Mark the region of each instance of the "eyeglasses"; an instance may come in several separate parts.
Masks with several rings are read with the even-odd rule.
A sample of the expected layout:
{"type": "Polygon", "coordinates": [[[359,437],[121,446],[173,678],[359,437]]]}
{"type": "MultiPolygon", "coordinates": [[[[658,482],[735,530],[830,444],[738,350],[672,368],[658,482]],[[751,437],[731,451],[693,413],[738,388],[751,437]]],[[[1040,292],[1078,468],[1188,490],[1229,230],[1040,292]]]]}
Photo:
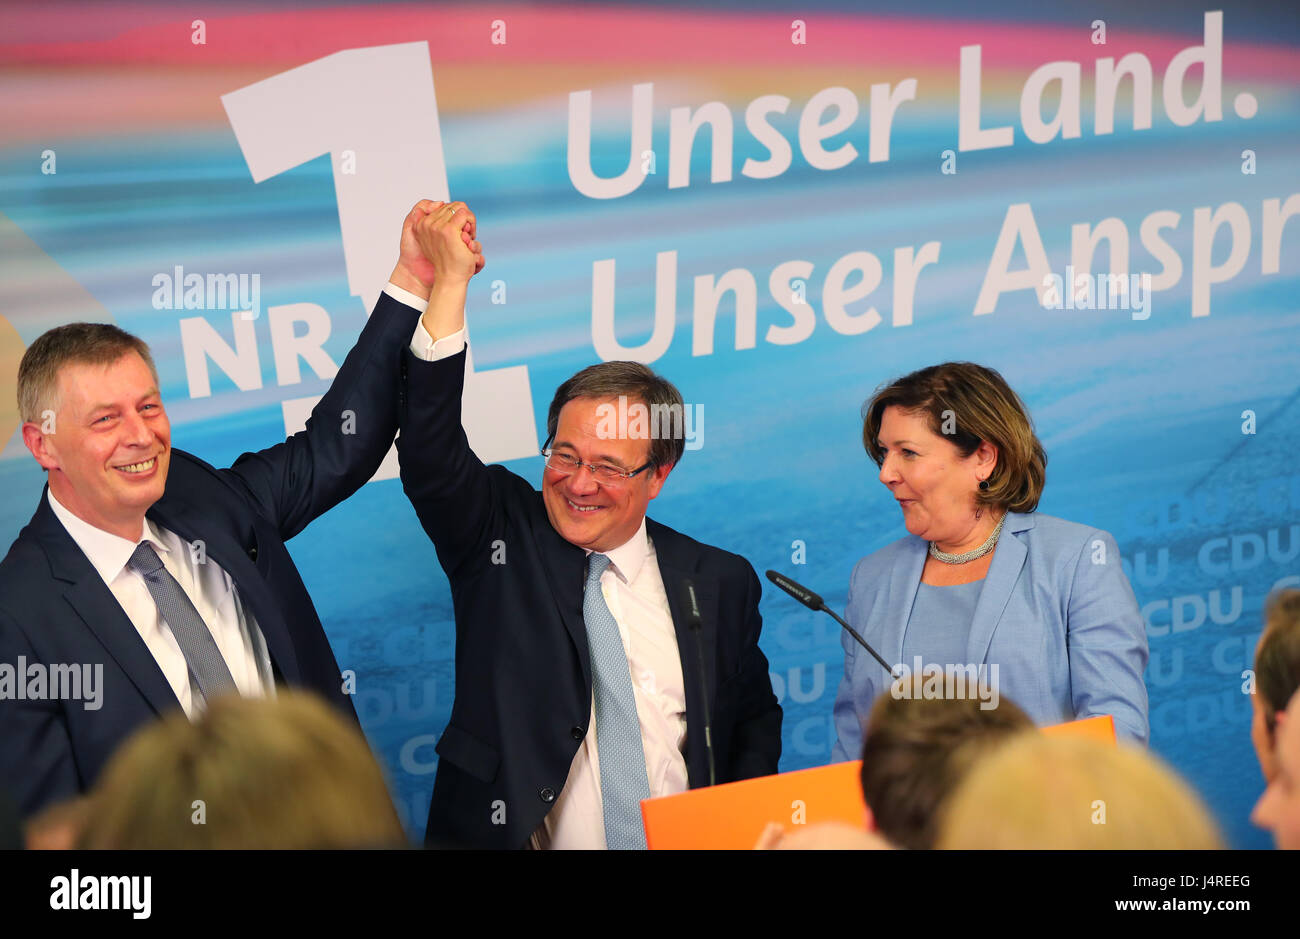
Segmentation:
{"type": "Polygon", "coordinates": [[[546,461],[546,467],[562,475],[571,475],[585,465],[598,482],[605,485],[619,485],[631,479],[654,465],[653,461],[648,462],[636,470],[626,471],[609,463],[586,463],[567,451],[556,451],[548,447],[541,451],[546,461]]]}

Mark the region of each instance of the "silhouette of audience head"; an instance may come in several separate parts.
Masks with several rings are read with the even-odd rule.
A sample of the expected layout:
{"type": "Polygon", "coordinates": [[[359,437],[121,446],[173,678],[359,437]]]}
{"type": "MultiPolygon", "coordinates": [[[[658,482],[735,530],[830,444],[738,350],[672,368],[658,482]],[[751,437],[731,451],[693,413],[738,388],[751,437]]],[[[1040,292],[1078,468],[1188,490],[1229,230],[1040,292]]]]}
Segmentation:
{"type": "Polygon", "coordinates": [[[951,849],[1217,849],[1223,847],[1211,817],[1196,793],[1171,770],[1146,751],[1126,745],[1115,746],[1086,738],[1024,733],[977,764],[943,809],[937,847],[951,849]]]}
{"type": "Polygon", "coordinates": [[[1274,774],[1252,813],[1252,821],[1273,833],[1277,847],[1284,849],[1300,849],[1300,690],[1293,695],[1285,712],[1277,716],[1274,774]]]}
{"type": "Polygon", "coordinates": [[[282,690],[275,699],[217,697],[193,723],[179,711],[139,731],[114,755],[91,794],[81,847],[118,849],[223,848],[328,849],[408,846],[380,770],[360,730],[314,694],[282,690]]]}
{"type": "Polygon", "coordinates": [[[1274,752],[1279,719],[1300,685],[1300,590],[1292,589],[1278,592],[1270,600],[1265,611],[1265,625],[1255,653],[1255,692],[1252,696],[1253,714],[1251,737],[1266,783],[1271,782],[1276,772],[1274,752]]]}
{"type": "MultiPolygon", "coordinates": [[[[867,827],[900,848],[933,848],[936,839],[938,810],[975,763],[1017,733],[1034,728],[1033,723],[1021,709],[1003,695],[992,709],[977,696],[958,698],[924,698],[916,686],[909,695],[894,694],[900,688],[897,682],[876,700],[866,727],[860,780],[867,809],[867,827]]],[[[919,676],[910,677],[919,684],[919,676]]]]}

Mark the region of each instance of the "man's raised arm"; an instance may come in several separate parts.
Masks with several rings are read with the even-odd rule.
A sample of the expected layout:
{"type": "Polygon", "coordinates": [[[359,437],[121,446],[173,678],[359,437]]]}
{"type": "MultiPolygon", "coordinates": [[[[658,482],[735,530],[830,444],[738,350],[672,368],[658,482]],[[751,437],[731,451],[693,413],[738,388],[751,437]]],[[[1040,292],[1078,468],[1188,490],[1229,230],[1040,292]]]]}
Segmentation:
{"type": "Polygon", "coordinates": [[[404,490],[437,550],[443,568],[450,574],[482,547],[490,527],[492,506],[490,474],[469,446],[461,421],[466,351],[465,302],[468,279],[482,267],[481,247],[476,240],[476,220],[463,203],[451,203],[429,212],[412,226],[411,236],[426,266],[410,265],[418,284],[432,280],[428,306],[405,358],[406,396],[400,418],[401,433],[397,442],[404,490]]]}
{"type": "Polygon", "coordinates": [[[467,281],[483,264],[480,245],[474,239],[474,219],[462,203],[447,204],[423,200],[404,219],[397,265],[370,318],[331,385],[306,422],[306,428],[274,447],[241,456],[229,471],[288,540],[317,517],[354,493],[376,472],[397,433],[405,357],[419,332],[420,307],[428,300],[429,310],[437,313],[429,322],[438,322],[459,301],[461,322],[467,281]],[[417,231],[423,224],[427,240],[429,217],[459,218],[455,236],[468,272],[459,283],[448,265],[447,279],[435,282],[434,267],[423,254],[417,231]]]}

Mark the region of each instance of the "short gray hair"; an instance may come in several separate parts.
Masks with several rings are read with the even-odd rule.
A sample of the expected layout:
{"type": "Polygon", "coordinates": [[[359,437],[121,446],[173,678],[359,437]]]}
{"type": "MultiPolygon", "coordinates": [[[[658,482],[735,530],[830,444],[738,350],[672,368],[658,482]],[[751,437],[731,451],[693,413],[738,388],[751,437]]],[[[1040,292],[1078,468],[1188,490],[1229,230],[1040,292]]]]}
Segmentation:
{"type": "Polygon", "coordinates": [[[158,374],[148,346],[142,340],[112,324],[78,322],[50,329],[37,338],[24,353],[18,370],[17,395],[20,418],[25,422],[38,422],[45,411],[57,410],[58,374],[64,366],[72,363],[110,365],[132,351],[140,355],[158,384],[158,374]]]}
{"type": "Polygon", "coordinates": [[[670,425],[675,418],[677,433],[652,433],[649,458],[654,467],[672,466],[680,461],[685,448],[684,429],[685,412],[683,398],[675,386],[643,364],[630,361],[609,361],[586,367],[558,386],[549,408],[547,421],[548,445],[556,435],[560,410],[570,401],[577,398],[615,398],[622,396],[642,402],[652,417],[651,427],[660,427],[657,417],[667,415],[670,425]]]}

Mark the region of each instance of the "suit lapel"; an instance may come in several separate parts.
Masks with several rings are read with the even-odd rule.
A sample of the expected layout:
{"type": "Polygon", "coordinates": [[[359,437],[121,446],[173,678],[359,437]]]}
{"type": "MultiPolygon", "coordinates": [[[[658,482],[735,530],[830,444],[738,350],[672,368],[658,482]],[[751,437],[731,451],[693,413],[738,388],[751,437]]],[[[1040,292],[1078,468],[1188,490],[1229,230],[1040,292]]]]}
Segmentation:
{"type": "Polygon", "coordinates": [[[31,523],[31,533],[40,542],[50,562],[52,576],[62,584],[62,594],[77,616],[103,647],[154,710],[160,714],[180,707],[180,703],[149,649],[113,594],[50,508],[47,492],[43,492],[40,505],[31,523]]]}
{"type": "Polygon", "coordinates": [[[687,749],[686,758],[689,784],[693,787],[707,784],[707,756],[702,729],[706,710],[711,720],[716,717],[717,687],[716,658],[720,603],[718,580],[699,572],[699,548],[669,528],[647,518],[647,533],[653,542],[673,621],[682,669],[687,720],[687,749]],[[688,577],[693,581],[701,615],[701,626],[697,634],[689,625],[690,602],[684,582],[688,577]],[[707,710],[701,696],[702,677],[708,694],[707,710]]]}
{"type": "Polygon", "coordinates": [[[885,660],[893,666],[901,663],[905,632],[917,595],[928,551],[928,542],[914,536],[906,539],[902,561],[891,568],[891,602],[884,606],[892,620],[886,626],[884,634],[888,641],[880,651],[885,660]]]}
{"type": "MultiPolygon", "coordinates": [[[[287,684],[302,684],[302,675],[295,650],[294,640],[264,577],[236,539],[209,520],[199,519],[193,507],[165,496],[145,514],[152,520],[174,532],[192,545],[201,542],[204,554],[230,576],[238,592],[239,599],[253,616],[266,641],[269,653],[287,684]]],[[[253,545],[254,556],[257,546],[253,545]]]]}
{"type": "Polygon", "coordinates": [[[555,530],[545,514],[535,523],[539,536],[540,552],[545,564],[550,591],[579,661],[588,696],[592,687],[590,659],[583,612],[583,600],[586,572],[586,553],[580,548],[563,539],[555,530]]]}
{"type": "Polygon", "coordinates": [[[1032,515],[1008,513],[1007,521],[1000,536],[974,612],[967,648],[967,661],[976,665],[985,661],[993,634],[1009,600],[1027,557],[1027,549],[1017,534],[1033,527],[1032,515]]]}
{"type": "Polygon", "coordinates": [[[713,580],[660,559],[660,569],[668,599],[683,669],[688,713],[692,713],[692,703],[700,704],[695,692],[699,688],[701,675],[708,676],[710,713],[716,698],[715,688],[717,631],[719,610],[718,584],[713,580]],[[698,632],[689,626],[690,600],[683,582],[688,576],[692,579],[701,614],[701,625],[698,632]],[[700,667],[702,645],[703,673],[700,667]]]}
{"type": "MultiPolygon", "coordinates": [[[[686,762],[691,786],[703,785],[707,780],[707,762],[703,732],[693,732],[692,719],[699,714],[697,727],[702,724],[704,708],[700,695],[701,675],[707,676],[709,716],[714,714],[716,702],[716,648],[720,600],[717,579],[698,573],[699,549],[690,541],[671,529],[647,518],[647,534],[653,543],[673,622],[682,667],[688,728],[686,762]],[[693,579],[701,612],[702,624],[698,641],[703,648],[704,672],[700,667],[701,656],[695,633],[688,626],[688,601],[683,583],[686,577],[693,579]]],[[[586,553],[558,535],[545,517],[537,523],[538,539],[553,598],[579,660],[588,696],[592,685],[589,651],[582,606],[586,571],[586,553]]]]}

